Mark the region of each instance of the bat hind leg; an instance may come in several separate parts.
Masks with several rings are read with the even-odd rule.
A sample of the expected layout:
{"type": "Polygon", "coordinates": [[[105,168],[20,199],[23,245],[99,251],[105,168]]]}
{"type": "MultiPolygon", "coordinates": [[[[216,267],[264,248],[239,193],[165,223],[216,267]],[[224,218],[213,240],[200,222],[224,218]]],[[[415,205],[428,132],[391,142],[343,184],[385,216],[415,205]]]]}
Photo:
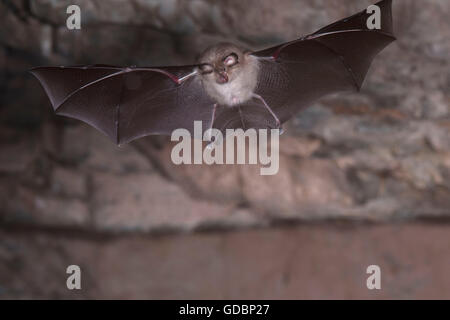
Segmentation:
{"type": "Polygon", "coordinates": [[[210,125],[208,129],[208,132],[207,139],[211,141],[211,142],[208,146],[211,144],[215,143],[214,142],[212,139],[212,131],[215,120],[215,115],[218,104],[216,102],[213,106],[213,109],[211,119],[210,125]]]}
{"type": "Polygon", "coordinates": [[[238,106],[238,109],[240,117],[242,128],[243,130],[247,129],[245,127],[244,118],[242,113],[241,106],[238,106]]]}
{"type": "Polygon", "coordinates": [[[254,98],[262,102],[266,109],[267,109],[274,119],[276,123],[277,128],[282,132],[283,130],[281,126],[281,123],[278,117],[277,116],[266,102],[261,96],[257,94],[253,94],[253,98],[254,98]]]}

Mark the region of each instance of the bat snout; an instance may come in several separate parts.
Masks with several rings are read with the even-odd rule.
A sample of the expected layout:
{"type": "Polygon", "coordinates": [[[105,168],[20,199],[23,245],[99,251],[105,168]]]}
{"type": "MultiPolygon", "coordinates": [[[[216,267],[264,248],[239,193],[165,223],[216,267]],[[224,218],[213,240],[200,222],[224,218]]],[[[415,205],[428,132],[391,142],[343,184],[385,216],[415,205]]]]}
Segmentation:
{"type": "Polygon", "coordinates": [[[218,73],[217,82],[220,84],[224,84],[228,82],[229,80],[228,74],[225,72],[220,72],[218,73]]]}

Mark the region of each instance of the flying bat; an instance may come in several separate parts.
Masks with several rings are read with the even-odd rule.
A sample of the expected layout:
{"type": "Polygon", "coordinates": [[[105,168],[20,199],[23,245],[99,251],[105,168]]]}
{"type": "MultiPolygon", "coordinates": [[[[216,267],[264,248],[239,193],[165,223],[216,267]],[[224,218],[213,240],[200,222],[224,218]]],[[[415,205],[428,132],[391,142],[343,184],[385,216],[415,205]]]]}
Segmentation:
{"type": "Polygon", "coordinates": [[[389,44],[395,40],[392,23],[391,0],[383,0],[376,4],[380,9],[381,28],[369,29],[367,21],[372,15],[365,10],[350,17],[338,21],[302,38],[260,51],[253,52],[229,43],[222,43],[206,49],[195,64],[184,66],[156,67],[121,67],[102,65],[59,67],[37,67],[30,71],[39,80],[50,100],[54,110],[58,114],[81,120],[93,126],[105,134],[119,145],[147,135],[170,135],[174,129],[183,128],[193,133],[195,121],[202,121],[204,130],[215,128],[223,132],[227,129],[278,128],[312,102],[330,93],[353,90],[359,91],[374,57],[389,44]]]}

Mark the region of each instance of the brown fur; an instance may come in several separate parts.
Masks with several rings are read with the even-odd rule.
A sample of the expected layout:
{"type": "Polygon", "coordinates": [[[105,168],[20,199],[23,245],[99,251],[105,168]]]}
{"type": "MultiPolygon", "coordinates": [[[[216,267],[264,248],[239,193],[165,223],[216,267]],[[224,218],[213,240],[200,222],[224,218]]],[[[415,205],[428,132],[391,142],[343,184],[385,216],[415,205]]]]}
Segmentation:
{"type": "Polygon", "coordinates": [[[198,73],[204,88],[208,95],[220,105],[232,106],[240,104],[250,100],[253,96],[257,83],[259,67],[258,59],[245,50],[231,43],[221,43],[207,49],[203,52],[198,60],[200,64],[206,63],[211,65],[214,69],[213,73],[207,74],[198,73]],[[234,52],[238,57],[238,63],[230,68],[223,63],[223,59],[234,52]],[[220,83],[220,76],[218,71],[225,72],[228,76],[228,83],[220,83]]]}

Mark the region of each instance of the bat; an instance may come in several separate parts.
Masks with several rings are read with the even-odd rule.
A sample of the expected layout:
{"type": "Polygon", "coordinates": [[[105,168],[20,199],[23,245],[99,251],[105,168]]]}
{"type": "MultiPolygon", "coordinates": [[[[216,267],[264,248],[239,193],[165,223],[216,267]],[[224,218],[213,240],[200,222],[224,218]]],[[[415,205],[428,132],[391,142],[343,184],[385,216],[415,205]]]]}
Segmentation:
{"type": "Polygon", "coordinates": [[[227,129],[278,128],[304,108],[321,97],[334,92],[355,90],[359,91],[374,57],[394,40],[391,8],[393,0],[383,0],[376,4],[380,9],[381,29],[369,29],[366,22],[371,15],[365,10],[350,17],[338,21],[302,38],[263,50],[253,52],[230,43],[221,43],[205,50],[194,65],[161,67],[122,67],[103,65],[56,67],[38,67],[29,71],[38,79],[49,98],[55,113],[84,121],[105,134],[119,145],[147,135],[170,135],[173,130],[183,128],[193,133],[194,121],[202,121],[204,130],[215,128],[223,132],[227,129]]]}

